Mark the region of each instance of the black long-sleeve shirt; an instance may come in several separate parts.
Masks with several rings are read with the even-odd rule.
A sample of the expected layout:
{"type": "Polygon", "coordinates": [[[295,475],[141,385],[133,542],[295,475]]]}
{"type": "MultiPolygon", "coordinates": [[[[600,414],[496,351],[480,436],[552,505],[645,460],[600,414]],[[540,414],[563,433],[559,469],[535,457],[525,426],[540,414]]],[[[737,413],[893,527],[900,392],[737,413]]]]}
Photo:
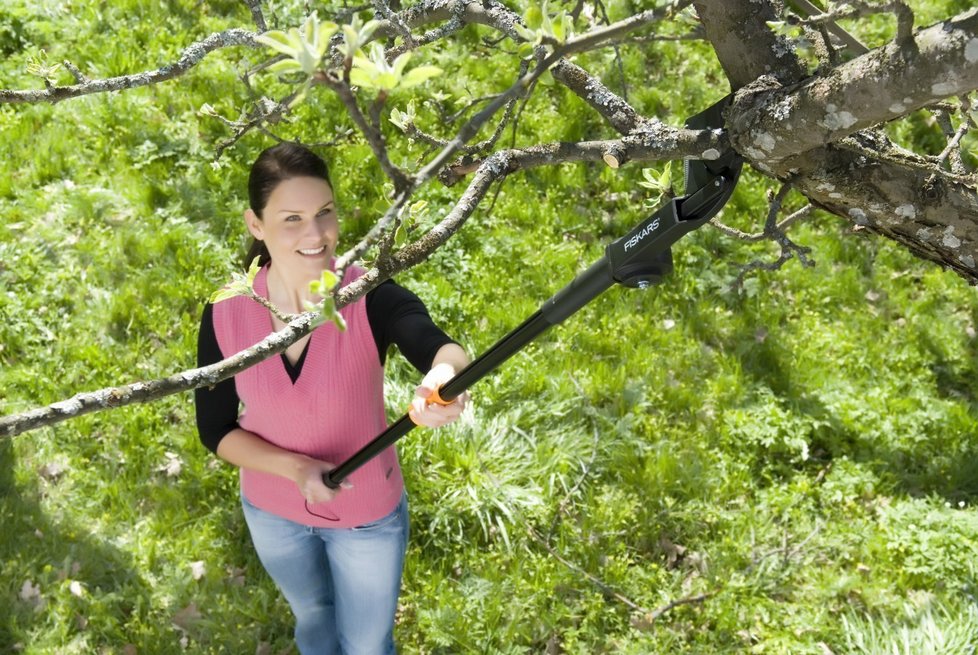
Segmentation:
{"type": "MultiPolygon", "coordinates": [[[[365,300],[368,319],[382,366],[390,345],[395,345],[410,363],[421,372],[428,372],[438,350],[444,345],[455,342],[435,325],[421,300],[412,292],[389,280],[367,293],[365,300]]],[[[201,442],[215,453],[221,439],[238,426],[239,400],[233,376],[209,388],[195,389],[196,420],[201,442]]],[[[197,363],[199,367],[213,364],[225,358],[219,347],[213,325],[213,307],[208,303],[203,310],[198,341],[197,363]]],[[[300,375],[308,349],[308,341],[306,347],[295,364],[290,363],[284,353],[280,355],[293,384],[300,375]]]]}

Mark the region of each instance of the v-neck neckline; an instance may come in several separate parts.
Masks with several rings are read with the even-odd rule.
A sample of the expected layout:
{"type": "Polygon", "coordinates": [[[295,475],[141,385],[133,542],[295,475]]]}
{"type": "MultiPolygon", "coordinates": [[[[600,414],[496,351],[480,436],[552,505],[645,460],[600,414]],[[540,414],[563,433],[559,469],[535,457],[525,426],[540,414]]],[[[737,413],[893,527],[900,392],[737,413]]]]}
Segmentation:
{"type": "Polygon", "coordinates": [[[311,341],[311,334],[309,339],[306,343],[301,354],[294,364],[289,361],[285,352],[279,354],[286,373],[294,386],[298,381],[304,368],[304,364],[308,354],[311,341]]]}
{"type": "MultiPolygon", "coordinates": [[[[302,378],[302,373],[305,368],[305,361],[314,337],[315,329],[309,333],[305,346],[294,365],[289,361],[285,351],[281,352],[279,357],[281,369],[294,388],[302,378]]],[[[269,271],[270,263],[261,269],[254,279],[253,288],[256,293],[270,302],[270,296],[268,288],[267,276],[269,271]]],[[[277,332],[271,310],[267,310],[269,322],[272,332],[277,332]]]]}

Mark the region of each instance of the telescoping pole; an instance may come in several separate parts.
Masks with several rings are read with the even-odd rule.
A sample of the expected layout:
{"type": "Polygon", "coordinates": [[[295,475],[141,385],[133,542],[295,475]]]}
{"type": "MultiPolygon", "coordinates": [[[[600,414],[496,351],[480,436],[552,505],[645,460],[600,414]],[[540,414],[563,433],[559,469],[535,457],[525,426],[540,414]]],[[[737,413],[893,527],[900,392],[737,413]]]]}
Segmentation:
{"type": "MultiPolygon", "coordinates": [[[[575,312],[612,285],[611,268],[605,256],[573,281],[570,285],[548,301],[520,325],[496,343],[436,391],[438,398],[433,402],[449,403],[499,366],[549,328],[575,312]]],[[[412,430],[416,425],[407,413],[348,459],[323,476],[324,484],[335,489],[346,477],[412,430]]]]}
{"type": "MultiPolygon", "coordinates": [[[[519,326],[497,342],[436,391],[428,401],[447,404],[495,369],[549,328],[565,320],[614,284],[642,288],[659,283],[672,269],[671,245],[684,235],[708,222],[728,200],[738,179],[742,160],[730,150],[720,158],[709,162],[688,162],[686,177],[686,195],[672,199],[622,237],[607,246],[605,255],[548,300],[519,326]]],[[[406,413],[384,431],[331,471],[323,475],[324,484],[335,489],[352,473],[412,430],[416,425],[406,413]]],[[[721,111],[728,99],[724,100],[687,121],[687,126],[701,128],[722,125],[721,111]]]]}

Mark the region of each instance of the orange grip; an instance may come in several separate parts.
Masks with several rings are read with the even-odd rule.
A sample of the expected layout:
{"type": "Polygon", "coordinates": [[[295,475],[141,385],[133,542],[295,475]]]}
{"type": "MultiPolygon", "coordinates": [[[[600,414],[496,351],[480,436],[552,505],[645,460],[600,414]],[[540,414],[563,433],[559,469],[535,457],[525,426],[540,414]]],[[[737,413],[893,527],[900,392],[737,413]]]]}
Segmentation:
{"type": "MultiPolygon", "coordinates": [[[[443,406],[447,406],[454,402],[454,399],[450,400],[446,400],[441,397],[439,392],[440,388],[440,384],[426,399],[426,404],[438,404],[443,406]]],[[[412,410],[413,410],[413,405],[409,405],[407,412],[412,421],[417,425],[421,425],[414,417],[412,410]]]]}
{"type": "Polygon", "coordinates": [[[454,399],[450,400],[446,400],[441,397],[439,391],[440,393],[441,384],[427,397],[426,402],[429,404],[437,404],[445,406],[452,404],[454,401],[454,399]]]}

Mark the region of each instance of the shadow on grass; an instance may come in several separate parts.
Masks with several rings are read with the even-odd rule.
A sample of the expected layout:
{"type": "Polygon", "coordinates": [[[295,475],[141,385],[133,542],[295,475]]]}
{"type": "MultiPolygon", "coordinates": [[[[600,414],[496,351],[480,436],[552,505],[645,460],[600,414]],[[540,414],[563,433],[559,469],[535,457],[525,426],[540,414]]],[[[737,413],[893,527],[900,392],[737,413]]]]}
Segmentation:
{"type": "Polygon", "coordinates": [[[140,597],[148,593],[148,584],[136,572],[131,562],[121,550],[91,537],[88,527],[73,522],[69,506],[61,516],[53,516],[41,509],[42,481],[20,486],[15,479],[15,457],[10,440],[0,440],[0,542],[0,652],[57,652],[58,648],[85,634],[121,634],[140,597]],[[72,581],[77,581],[80,586],[71,587],[72,581]]]}
{"type": "MultiPolygon", "coordinates": [[[[954,417],[954,424],[932,426],[921,422],[929,434],[914,434],[915,424],[893,421],[900,433],[881,437],[870,437],[847,422],[812,393],[792,381],[791,351],[779,345],[776,337],[770,336],[761,343],[756,342],[753,334],[742,334],[736,342],[750,344],[736,349],[744,372],[758,384],[769,387],[793,412],[810,417],[822,425],[809,444],[812,459],[827,461],[843,456],[871,467],[893,492],[916,496],[938,495],[953,503],[978,496],[978,441],[973,434],[967,434],[967,425],[978,425],[978,371],[973,367],[964,371],[944,359],[940,347],[928,348],[934,359],[930,366],[936,381],[935,401],[951,401],[960,415],[954,417]]],[[[978,362],[978,355],[972,343],[969,361],[978,362]]],[[[867,413],[885,413],[887,408],[871,408],[867,413]]],[[[880,425],[886,425],[885,416],[877,416],[874,420],[880,425]]]]}

